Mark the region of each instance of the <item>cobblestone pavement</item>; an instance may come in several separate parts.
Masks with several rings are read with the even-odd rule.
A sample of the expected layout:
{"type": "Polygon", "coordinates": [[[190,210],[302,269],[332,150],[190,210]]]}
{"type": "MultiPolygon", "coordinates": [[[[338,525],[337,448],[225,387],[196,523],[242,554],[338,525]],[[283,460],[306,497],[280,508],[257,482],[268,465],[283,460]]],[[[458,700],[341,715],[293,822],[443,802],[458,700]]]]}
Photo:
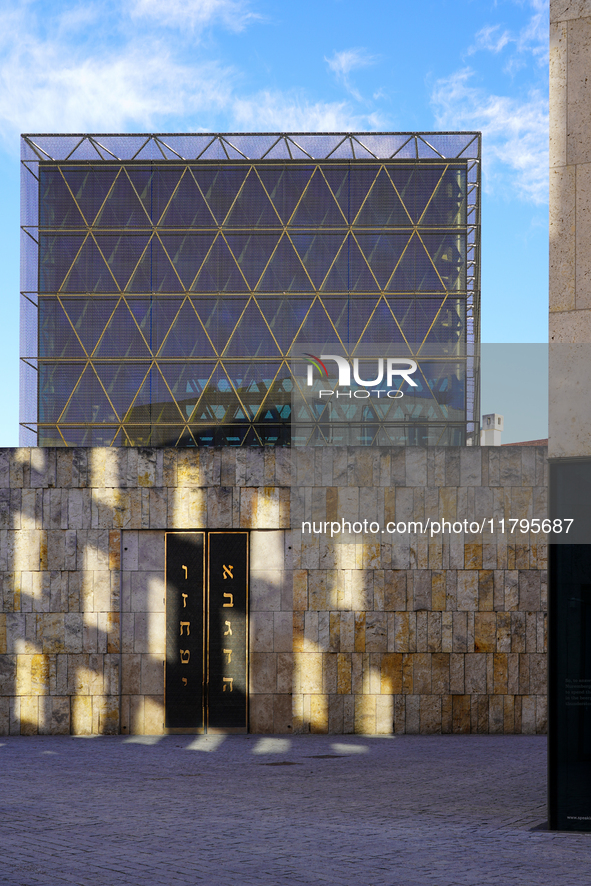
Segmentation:
{"type": "Polygon", "coordinates": [[[0,883],[15,886],[78,884],[82,886],[194,886],[198,884],[354,884],[360,886],[480,886],[486,884],[533,886],[589,886],[591,879],[591,835],[551,833],[539,828],[545,821],[545,737],[535,736],[406,736],[388,737],[340,736],[213,736],[147,737],[0,737],[0,883]]]}

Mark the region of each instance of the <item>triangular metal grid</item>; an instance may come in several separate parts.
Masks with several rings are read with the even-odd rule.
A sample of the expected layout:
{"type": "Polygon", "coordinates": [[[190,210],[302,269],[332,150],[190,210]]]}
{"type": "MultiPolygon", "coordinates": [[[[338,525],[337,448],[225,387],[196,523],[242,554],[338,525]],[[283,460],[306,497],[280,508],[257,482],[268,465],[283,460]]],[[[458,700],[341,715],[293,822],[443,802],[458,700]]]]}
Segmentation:
{"type": "MultiPolygon", "coordinates": [[[[39,357],[39,440],[60,440],[66,445],[156,445],[257,445],[289,443],[293,355],[304,342],[356,342],[350,352],[386,337],[420,356],[421,348],[451,335],[474,341],[478,329],[479,157],[469,160],[463,192],[453,217],[442,210],[437,191],[452,192],[456,166],[441,161],[455,134],[398,134],[258,136],[241,134],[229,137],[147,136],[69,137],[69,159],[114,158],[123,143],[136,159],[159,160],[158,166],[52,167],[53,183],[61,177],[59,207],[42,204],[40,277],[39,354],[21,354],[32,363],[39,357]],[[335,160],[376,158],[380,153],[415,159],[415,164],[374,164],[357,195],[346,194],[338,166],[246,165],[234,174],[228,159],[245,158],[260,141],[268,157],[310,157],[320,149],[335,160]],[[165,165],[163,160],[196,150],[196,157],[226,160],[223,166],[165,165]],[[404,169],[422,177],[419,188],[409,182],[404,169]],[[181,194],[191,187],[190,216],[181,194]],[[428,167],[416,166],[416,157],[431,159],[428,167]]],[[[440,443],[452,438],[453,417],[436,399],[438,379],[423,376],[413,421],[427,422],[440,443]]],[[[348,416],[366,442],[395,444],[401,435],[393,407],[348,416]]],[[[27,155],[46,161],[56,142],[40,137],[27,143],[27,155]]],[[[475,134],[466,134],[460,150],[466,156],[480,144],[475,134]]],[[[323,436],[322,423],[312,414],[309,442],[323,436]]],[[[473,382],[467,388],[468,413],[478,394],[473,382]]]]}
{"type": "Polygon", "coordinates": [[[464,158],[479,159],[481,134],[477,132],[366,133],[280,133],[152,134],[88,134],[70,135],[48,134],[25,134],[21,136],[21,160],[62,161],[80,158],[95,159],[107,150],[109,158],[123,161],[168,158],[173,151],[181,160],[210,159],[224,160],[241,158],[249,160],[269,159],[269,154],[282,142],[284,146],[281,158],[296,159],[306,156],[314,160],[334,159],[334,154],[338,149],[340,158],[355,160],[356,145],[376,159],[386,160],[402,155],[418,159],[423,156],[434,156],[446,159],[464,158]]]}

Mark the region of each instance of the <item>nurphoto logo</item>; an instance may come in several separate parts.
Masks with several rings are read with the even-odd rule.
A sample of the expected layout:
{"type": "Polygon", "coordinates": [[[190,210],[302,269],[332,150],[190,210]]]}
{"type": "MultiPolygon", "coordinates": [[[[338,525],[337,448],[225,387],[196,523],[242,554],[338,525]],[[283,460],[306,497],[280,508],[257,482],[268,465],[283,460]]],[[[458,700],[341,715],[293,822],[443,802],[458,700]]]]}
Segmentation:
{"type": "Polygon", "coordinates": [[[319,391],[319,399],[332,396],[362,399],[368,398],[373,394],[379,398],[384,393],[389,399],[398,399],[404,396],[404,392],[399,388],[394,388],[394,379],[401,379],[406,382],[413,388],[418,386],[411,376],[417,371],[417,364],[415,360],[384,357],[377,357],[377,377],[367,380],[360,377],[359,358],[348,359],[339,355],[323,354],[319,357],[306,353],[304,355],[308,363],[307,374],[307,386],[311,387],[314,383],[314,368],[318,371],[322,379],[329,379],[329,373],[324,361],[333,361],[337,364],[338,372],[338,381],[335,387],[351,387],[351,362],[353,373],[353,380],[361,389],[347,392],[329,389],[319,391]],[[385,380],[387,389],[376,389],[385,380]],[[367,390],[373,388],[377,390],[367,390]]]}

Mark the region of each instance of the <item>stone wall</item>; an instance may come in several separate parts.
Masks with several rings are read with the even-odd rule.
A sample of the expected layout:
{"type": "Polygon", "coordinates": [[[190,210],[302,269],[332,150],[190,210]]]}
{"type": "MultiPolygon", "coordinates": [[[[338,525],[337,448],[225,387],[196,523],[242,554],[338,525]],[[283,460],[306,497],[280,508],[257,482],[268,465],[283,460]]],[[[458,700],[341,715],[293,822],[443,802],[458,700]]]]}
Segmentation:
{"type": "Polygon", "coordinates": [[[0,449],[0,572],[3,584],[0,623],[0,733],[159,733],[163,732],[164,596],[164,533],[166,529],[250,529],[250,727],[252,732],[544,732],[546,725],[546,545],[454,538],[448,543],[426,537],[359,536],[350,544],[300,532],[302,520],[363,519],[380,521],[427,517],[546,516],[546,450],[532,447],[465,449],[325,449],[270,450],[0,449]]]}

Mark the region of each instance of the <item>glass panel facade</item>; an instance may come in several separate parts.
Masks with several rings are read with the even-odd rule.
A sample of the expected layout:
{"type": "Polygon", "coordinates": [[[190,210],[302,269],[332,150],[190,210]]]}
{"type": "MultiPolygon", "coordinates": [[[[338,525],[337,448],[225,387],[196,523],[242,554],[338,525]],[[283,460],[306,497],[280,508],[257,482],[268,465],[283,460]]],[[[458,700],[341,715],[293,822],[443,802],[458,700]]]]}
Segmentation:
{"type": "Polygon", "coordinates": [[[479,340],[480,140],[478,133],[362,134],[351,135],[95,136],[24,136],[22,140],[23,252],[21,365],[21,444],[26,445],[288,445],[295,442],[357,443],[371,445],[462,445],[476,435],[479,406],[475,351],[479,340]],[[398,401],[360,402],[349,415],[349,430],[328,431],[320,409],[306,409],[294,416],[295,366],[308,347],[313,352],[410,356],[419,363],[418,384],[402,410],[398,401]]]}

